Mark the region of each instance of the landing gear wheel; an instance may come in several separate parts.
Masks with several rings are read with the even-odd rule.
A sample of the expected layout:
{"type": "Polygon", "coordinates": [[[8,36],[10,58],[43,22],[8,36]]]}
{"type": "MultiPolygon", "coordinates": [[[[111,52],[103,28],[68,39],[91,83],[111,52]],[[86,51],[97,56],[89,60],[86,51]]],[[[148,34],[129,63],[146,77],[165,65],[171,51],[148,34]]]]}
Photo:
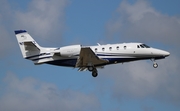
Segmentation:
{"type": "Polygon", "coordinates": [[[91,66],[89,67],[88,68],[88,69],[90,72],[93,71],[94,68],[91,66]]]}
{"type": "Polygon", "coordinates": [[[98,75],[97,71],[93,71],[92,74],[93,77],[97,77],[98,75]]]}
{"type": "Polygon", "coordinates": [[[153,63],[153,67],[156,68],[158,67],[158,64],[156,63],[154,58],[151,59],[151,60],[153,63]]]}
{"type": "Polygon", "coordinates": [[[156,64],[155,62],[153,65],[154,68],[157,68],[158,66],[157,62],[156,64]]]}

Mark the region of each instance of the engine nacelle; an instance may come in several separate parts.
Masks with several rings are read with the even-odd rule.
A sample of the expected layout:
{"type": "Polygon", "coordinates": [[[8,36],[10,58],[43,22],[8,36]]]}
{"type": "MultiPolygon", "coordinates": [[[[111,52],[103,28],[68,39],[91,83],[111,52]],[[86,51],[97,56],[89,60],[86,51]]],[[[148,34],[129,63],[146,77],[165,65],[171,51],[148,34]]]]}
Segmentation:
{"type": "Polygon", "coordinates": [[[68,46],[65,46],[60,48],[60,55],[66,57],[71,57],[71,56],[79,54],[81,49],[81,45],[72,45],[68,46]]]}

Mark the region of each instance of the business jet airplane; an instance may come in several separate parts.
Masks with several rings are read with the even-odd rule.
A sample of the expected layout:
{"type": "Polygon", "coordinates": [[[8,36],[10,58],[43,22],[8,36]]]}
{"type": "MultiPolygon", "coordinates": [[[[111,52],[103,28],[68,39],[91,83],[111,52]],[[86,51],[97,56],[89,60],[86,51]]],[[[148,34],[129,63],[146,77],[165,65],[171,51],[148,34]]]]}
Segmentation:
{"type": "Polygon", "coordinates": [[[91,46],[73,45],[55,48],[48,48],[42,47],[28,34],[26,30],[16,30],[15,32],[17,39],[19,45],[23,56],[23,58],[28,59],[33,61],[35,65],[47,63],[45,64],[48,64],[60,66],[64,66],[78,68],[79,71],[89,70],[92,74],[93,77],[97,77],[98,73],[97,68],[102,68],[106,65],[128,62],[139,60],[143,60],[148,59],[152,60],[154,69],[158,67],[158,64],[154,60],[163,59],[171,54],[169,52],[158,49],[153,48],[148,46],[148,45],[141,43],[129,43],[113,44],[101,45],[99,44],[95,46],[91,46]]]}

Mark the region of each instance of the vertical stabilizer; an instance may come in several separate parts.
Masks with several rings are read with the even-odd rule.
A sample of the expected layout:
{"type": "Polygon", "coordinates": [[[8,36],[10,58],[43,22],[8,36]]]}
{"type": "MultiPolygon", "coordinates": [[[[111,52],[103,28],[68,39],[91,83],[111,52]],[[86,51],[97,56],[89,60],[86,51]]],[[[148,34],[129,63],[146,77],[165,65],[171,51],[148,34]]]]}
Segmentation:
{"type": "Polygon", "coordinates": [[[28,34],[26,30],[16,30],[15,32],[17,40],[21,50],[23,57],[24,58],[28,59],[32,57],[38,56],[40,54],[41,48],[32,37],[28,34]]]}

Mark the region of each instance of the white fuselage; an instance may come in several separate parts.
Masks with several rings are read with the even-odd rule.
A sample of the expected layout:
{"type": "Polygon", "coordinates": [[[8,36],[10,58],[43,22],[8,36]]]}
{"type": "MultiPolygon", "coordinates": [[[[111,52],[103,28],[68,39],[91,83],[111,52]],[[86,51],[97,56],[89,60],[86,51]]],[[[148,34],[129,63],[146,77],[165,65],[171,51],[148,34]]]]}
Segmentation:
{"type": "MultiPolygon", "coordinates": [[[[96,66],[98,66],[110,64],[127,62],[139,60],[150,59],[162,59],[169,55],[169,52],[158,49],[153,48],[149,47],[143,47],[139,46],[143,43],[124,43],[120,44],[110,44],[104,45],[88,46],[86,46],[91,48],[91,49],[99,58],[104,59],[109,61],[109,62],[105,64],[100,64],[96,66]]],[[[61,56],[54,57],[54,60],[46,63],[55,65],[75,67],[76,62],[79,56],[81,47],[84,47],[80,45],[70,45],[72,46],[67,46],[59,48],[55,51],[60,53],[61,56]]]]}
{"type": "Polygon", "coordinates": [[[74,45],[66,46],[58,48],[48,48],[42,47],[30,36],[26,30],[16,30],[15,33],[23,58],[31,60],[36,64],[43,64],[43,63],[55,65],[59,66],[63,66],[74,67],[79,68],[79,71],[83,71],[83,70],[87,69],[92,72],[93,77],[96,77],[98,74],[97,67],[102,67],[109,64],[120,63],[134,61],[138,60],[151,59],[153,62],[153,67],[157,69],[158,65],[154,60],[166,58],[165,57],[170,55],[170,53],[169,52],[158,49],[152,48],[146,45],[147,44],[137,43],[132,43],[112,44],[102,45],[98,44],[97,46],[88,46],[74,45]]]}

